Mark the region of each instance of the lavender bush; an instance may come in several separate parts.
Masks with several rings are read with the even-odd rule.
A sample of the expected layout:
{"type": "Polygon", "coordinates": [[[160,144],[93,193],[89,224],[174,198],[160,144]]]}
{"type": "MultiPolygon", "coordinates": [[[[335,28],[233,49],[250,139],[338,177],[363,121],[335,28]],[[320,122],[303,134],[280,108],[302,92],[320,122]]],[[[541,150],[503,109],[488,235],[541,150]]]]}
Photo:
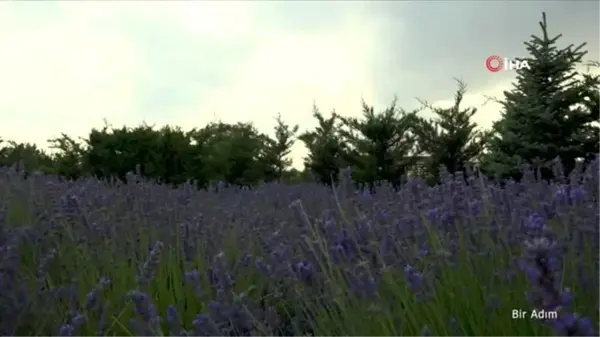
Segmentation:
{"type": "Polygon", "coordinates": [[[22,180],[15,171],[4,169],[0,174],[0,335],[359,335],[596,335],[598,330],[598,240],[599,236],[598,159],[584,171],[577,169],[566,181],[550,183],[534,180],[532,171],[526,169],[523,181],[494,184],[472,173],[467,180],[445,174],[442,185],[429,187],[419,180],[411,180],[399,191],[381,186],[374,194],[355,191],[346,179],[334,189],[308,184],[291,186],[271,184],[255,189],[225,188],[216,193],[195,190],[191,185],[177,189],[141,182],[113,186],[92,179],[66,183],[53,176],[34,175],[22,180]],[[557,311],[557,318],[512,318],[513,309],[557,311]]]}

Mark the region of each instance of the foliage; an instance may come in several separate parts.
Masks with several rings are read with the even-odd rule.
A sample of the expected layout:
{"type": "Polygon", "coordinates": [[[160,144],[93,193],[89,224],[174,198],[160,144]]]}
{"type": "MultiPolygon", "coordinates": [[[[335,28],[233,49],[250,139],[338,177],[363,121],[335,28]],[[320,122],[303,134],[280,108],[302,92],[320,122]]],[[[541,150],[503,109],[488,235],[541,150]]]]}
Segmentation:
{"type": "MultiPolygon", "coordinates": [[[[0,166],[5,166],[16,165],[18,168],[26,173],[42,168],[43,169],[47,169],[51,168],[53,163],[51,157],[43,151],[37,148],[36,144],[25,143],[25,144],[12,141],[8,141],[8,146],[3,146],[0,150],[0,166]]],[[[4,142],[0,137],[0,145],[4,142]]]]}
{"type": "Polygon", "coordinates": [[[341,169],[347,166],[348,151],[347,146],[339,132],[339,116],[334,110],[329,118],[324,118],[316,106],[313,106],[313,116],[317,119],[318,124],[313,131],[306,131],[298,137],[305,145],[309,152],[304,162],[305,169],[315,176],[315,180],[323,184],[331,184],[337,181],[338,176],[341,169]]]}
{"type": "Polygon", "coordinates": [[[294,142],[294,138],[299,129],[298,125],[290,126],[285,123],[282,119],[281,114],[278,114],[276,118],[276,124],[274,128],[275,136],[275,140],[267,137],[265,139],[266,144],[265,151],[262,161],[267,167],[266,169],[271,171],[265,171],[266,181],[279,180],[282,178],[284,171],[292,165],[292,161],[288,158],[285,158],[289,155],[294,142]]]}
{"type": "Polygon", "coordinates": [[[396,106],[395,100],[384,110],[376,113],[373,107],[362,101],[362,115],[354,117],[333,112],[326,118],[314,104],[313,113],[317,125],[312,129],[299,132],[299,125],[287,125],[278,113],[272,136],[258,131],[252,123],[241,122],[230,124],[219,121],[185,131],[175,126],[165,126],[159,129],[149,125],[116,128],[106,123],[102,128],[91,130],[87,137],[76,140],[65,134],[49,140],[51,153],[46,153],[32,144],[0,143],[0,166],[15,165],[27,175],[34,170],[72,180],[94,177],[106,181],[125,181],[128,173],[133,172],[158,183],[176,186],[189,182],[201,189],[223,184],[249,187],[275,181],[290,183],[313,182],[330,185],[337,183],[340,174],[351,174],[355,185],[372,188],[387,183],[397,188],[410,176],[421,176],[431,185],[439,182],[442,166],[451,173],[464,171],[474,163],[489,177],[519,179],[522,164],[540,166],[543,178],[562,177],[570,171],[579,157],[588,162],[599,152],[600,76],[590,74],[579,74],[573,69],[584,57],[583,45],[558,49],[555,45],[560,36],[548,38],[545,13],[541,25],[543,37],[534,36],[526,44],[530,69],[524,67],[518,70],[513,90],[505,92],[501,117],[490,130],[481,130],[471,119],[478,109],[460,106],[466,91],[466,85],[460,81],[452,108],[436,108],[424,103],[435,115],[434,120],[419,116],[420,111],[406,111],[396,106]],[[308,150],[303,171],[291,167],[290,150],[298,138],[308,150]],[[557,157],[561,158],[565,172],[552,172],[549,166],[557,157]]]}
{"type": "Polygon", "coordinates": [[[477,129],[477,125],[470,119],[478,112],[476,108],[461,109],[460,105],[466,92],[466,83],[458,81],[458,88],[455,94],[454,105],[448,108],[436,108],[426,102],[422,103],[436,114],[435,119],[427,119],[420,117],[416,117],[414,131],[417,136],[421,151],[425,152],[428,156],[426,180],[433,184],[439,182],[440,172],[440,167],[445,167],[450,173],[465,172],[469,165],[474,165],[482,154],[487,140],[487,134],[477,129]]]}
{"type": "Polygon", "coordinates": [[[362,101],[363,113],[362,119],[346,117],[341,118],[344,126],[341,130],[341,134],[350,146],[351,156],[350,163],[353,168],[353,175],[357,180],[367,184],[372,187],[376,182],[386,181],[395,186],[399,186],[409,169],[414,164],[415,146],[415,138],[411,131],[416,112],[407,112],[403,110],[398,111],[396,107],[396,100],[385,110],[376,114],[373,108],[362,101]]]}
{"type": "Polygon", "coordinates": [[[518,177],[519,167],[525,163],[534,163],[541,168],[542,175],[547,179],[553,175],[549,167],[555,158],[560,157],[567,173],[574,167],[577,157],[590,161],[599,150],[598,105],[598,77],[589,75],[581,79],[576,78],[579,74],[574,70],[587,52],[581,50],[585,44],[558,49],[555,45],[561,34],[553,38],[548,37],[545,13],[540,23],[543,37],[533,36],[531,41],[525,44],[530,55],[527,59],[530,69],[524,67],[517,71],[517,78],[513,90],[504,93],[502,118],[493,125],[494,136],[490,140],[490,153],[484,164],[487,171],[501,177],[518,177]]]}

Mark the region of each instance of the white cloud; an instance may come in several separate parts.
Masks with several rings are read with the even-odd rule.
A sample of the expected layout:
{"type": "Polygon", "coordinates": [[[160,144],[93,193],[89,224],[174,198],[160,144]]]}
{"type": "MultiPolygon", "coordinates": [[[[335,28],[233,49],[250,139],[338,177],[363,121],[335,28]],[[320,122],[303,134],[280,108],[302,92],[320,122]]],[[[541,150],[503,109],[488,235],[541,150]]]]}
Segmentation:
{"type": "MultiPolygon", "coordinates": [[[[202,126],[216,117],[228,122],[251,121],[263,132],[271,132],[274,115],[281,111],[284,120],[305,130],[315,125],[311,109],[314,100],[324,114],[334,109],[345,115],[359,115],[361,97],[378,109],[389,103],[389,86],[401,93],[413,92],[414,83],[419,82],[421,87],[433,82],[435,91],[447,93],[444,97],[426,97],[437,105],[450,105],[453,87],[442,88],[436,74],[421,74],[414,70],[428,68],[404,63],[404,59],[414,59],[430,41],[423,41],[424,45],[402,45],[403,38],[419,34],[419,28],[405,26],[404,21],[394,17],[393,22],[375,14],[373,8],[361,3],[324,3],[326,13],[317,13],[302,7],[301,3],[274,8],[267,2],[133,1],[74,1],[70,2],[0,2],[0,134],[1,138],[47,146],[46,140],[63,132],[72,136],[84,136],[92,127],[101,127],[105,118],[114,125],[136,125],[143,121],[160,126],[165,124],[178,125],[186,129],[202,126]],[[163,88],[191,95],[156,103],[155,97],[163,88]],[[389,74],[406,76],[383,83],[376,83],[389,74]],[[150,111],[154,104],[174,105],[150,111]],[[394,40],[393,53],[388,44],[394,40]],[[303,19],[292,22],[301,13],[303,19]]],[[[498,106],[490,103],[483,107],[484,95],[501,96],[502,91],[510,87],[509,81],[490,80],[488,87],[471,89],[463,104],[480,107],[475,121],[485,127],[498,117],[498,106]]],[[[299,141],[291,152],[295,165],[300,167],[305,151],[299,141]]],[[[414,102],[397,102],[408,109],[414,102]]],[[[429,54],[425,64],[433,62],[429,54]]]]}
{"type": "MultiPolygon", "coordinates": [[[[0,101],[0,114],[2,121],[0,132],[3,138],[37,143],[43,146],[47,138],[63,132],[81,135],[102,123],[102,118],[114,119],[128,122],[136,112],[131,95],[131,90],[142,67],[141,59],[131,42],[120,37],[118,32],[106,28],[93,26],[93,21],[81,20],[84,16],[70,15],[55,21],[47,22],[43,25],[28,25],[13,21],[0,21],[0,43],[3,51],[0,55],[0,91],[3,97],[0,101]]],[[[2,13],[10,13],[10,7],[3,4],[2,13]]]]}
{"type": "MultiPolygon", "coordinates": [[[[273,117],[280,112],[289,124],[299,124],[302,131],[313,126],[312,103],[316,102],[322,112],[329,113],[333,108],[345,114],[360,114],[360,98],[364,97],[368,101],[373,101],[373,89],[375,84],[371,82],[366,65],[370,60],[372,51],[376,49],[372,38],[377,32],[378,27],[372,24],[368,25],[353,21],[348,21],[346,26],[316,35],[297,33],[280,34],[276,32],[264,32],[253,53],[244,59],[240,59],[242,71],[236,74],[228,86],[216,89],[207,95],[199,97],[196,102],[170,115],[163,121],[183,126],[203,124],[217,118],[226,122],[251,121],[262,131],[270,132],[273,125],[273,117]],[[198,111],[204,112],[204,116],[198,117],[198,111]]],[[[301,143],[297,142],[291,154],[295,162],[295,166],[301,166],[302,158],[306,152],[301,143]]]]}
{"type": "MultiPolygon", "coordinates": [[[[504,91],[511,91],[514,87],[513,83],[515,79],[514,77],[502,78],[502,80],[494,81],[494,84],[483,88],[478,88],[474,91],[470,90],[467,82],[467,92],[464,96],[461,104],[462,108],[473,107],[477,108],[477,112],[472,119],[481,129],[486,129],[491,127],[494,121],[499,119],[502,105],[495,100],[504,100],[504,91]]],[[[454,98],[448,98],[446,99],[436,100],[430,103],[433,107],[448,108],[454,104],[454,98]]],[[[596,68],[590,68],[585,65],[576,66],[576,71],[580,73],[585,73],[600,74],[600,69],[596,68]]],[[[454,93],[449,91],[448,96],[454,93]]]]}
{"type": "MultiPolygon", "coordinates": [[[[476,91],[471,91],[467,85],[467,91],[463,98],[460,106],[464,108],[473,107],[477,108],[477,112],[473,117],[473,121],[482,129],[487,129],[500,117],[499,112],[503,107],[493,99],[503,99],[503,92],[512,88],[512,77],[495,83],[487,88],[480,88],[476,91]]],[[[454,98],[447,98],[449,99],[438,100],[431,102],[432,107],[447,108],[454,105],[454,98]]],[[[453,93],[449,91],[448,96],[452,95],[453,93]]]]}
{"type": "MultiPolygon", "coordinates": [[[[0,24],[0,43],[7,52],[0,54],[0,90],[5,98],[0,103],[0,115],[3,121],[0,132],[5,139],[34,142],[44,147],[46,139],[63,132],[75,136],[83,136],[93,127],[101,126],[104,117],[115,125],[134,125],[146,118],[137,106],[133,91],[139,80],[153,71],[145,63],[146,57],[131,36],[120,31],[134,15],[138,23],[171,25],[186,33],[185,40],[190,46],[205,43],[207,38],[222,41],[244,38],[255,40],[252,54],[240,55],[239,64],[241,71],[227,81],[227,85],[215,88],[209,95],[201,95],[183,107],[146,122],[150,123],[200,126],[213,119],[212,112],[225,121],[251,120],[264,132],[271,128],[274,114],[281,112],[285,119],[305,127],[312,122],[311,105],[314,99],[325,111],[334,107],[343,110],[355,110],[361,96],[370,97],[372,88],[365,65],[369,60],[372,41],[373,25],[350,20],[344,26],[314,35],[309,34],[262,31],[247,2],[149,2],[144,4],[129,2],[71,2],[62,4],[54,10],[55,19],[45,19],[43,24],[26,25],[28,11],[3,4],[2,12],[13,20],[3,20],[0,24]]],[[[187,46],[181,45],[183,53],[187,46]]]]}
{"type": "Polygon", "coordinates": [[[250,34],[256,22],[249,3],[242,1],[233,1],[221,2],[216,1],[212,2],[152,2],[153,7],[147,7],[164,17],[165,14],[170,17],[169,21],[180,24],[185,29],[196,38],[204,37],[215,38],[221,40],[230,40],[242,37],[250,34]]]}

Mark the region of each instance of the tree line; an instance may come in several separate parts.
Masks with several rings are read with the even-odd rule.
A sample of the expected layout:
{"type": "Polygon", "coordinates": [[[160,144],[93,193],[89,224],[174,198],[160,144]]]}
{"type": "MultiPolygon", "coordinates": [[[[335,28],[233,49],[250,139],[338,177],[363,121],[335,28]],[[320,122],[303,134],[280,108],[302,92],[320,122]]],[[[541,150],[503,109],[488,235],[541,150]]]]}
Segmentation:
{"type": "Polygon", "coordinates": [[[467,89],[465,84],[459,80],[452,107],[436,108],[423,101],[423,109],[408,111],[397,107],[395,100],[385,109],[377,111],[363,100],[361,118],[345,117],[335,112],[325,115],[314,105],[313,114],[318,126],[300,133],[298,125],[289,125],[277,114],[272,135],[262,133],[251,123],[234,123],[213,122],[203,127],[185,131],[175,126],[166,126],[159,129],[149,125],[116,128],[106,123],[103,128],[91,130],[86,138],[75,140],[67,134],[48,140],[55,152],[48,153],[29,143],[0,142],[0,165],[10,165],[27,174],[33,171],[59,175],[67,179],[93,178],[126,181],[129,171],[160,183],[176,185],[192,181],[201,189],[217,182],[248,186],[274,181],[293,183],[308,181],[330,184],[337,182],[341,170],[350,167],[353,180],[359,184],[371,187],[384,181],[397,187],[409,176],[418,176],[433,184],[439,182],[440,168],[444,167],[450,173],[463,172],[474,165],[487,176],[518,179],[523,164],[535,164],[544,178],[552,178],[554,174],[548,167],[559,158],[566,173],[574,167],[577,160],[591,161],[599,152],[599,75],[576,72],[575,67],[583,63],[585,44],[560,48],[555,45],[560,36],[548,38],[545,13],[540,24],[542,37],[534,36],[525,43],[529,68],[519,69],[511,90],[504,92],[504,98],[496,100],[501,104],[501,118],[488,130],[481,130],[472,119],[477,111],[475,107],[463,107],[462,102],[467,89]],[[308,151],[302,172],[291,167],[290,150],[296,141],[302,142],[308,151]],[[418,114],[424,109],[430,110],[434,117],[426,119],[418,114]]]}

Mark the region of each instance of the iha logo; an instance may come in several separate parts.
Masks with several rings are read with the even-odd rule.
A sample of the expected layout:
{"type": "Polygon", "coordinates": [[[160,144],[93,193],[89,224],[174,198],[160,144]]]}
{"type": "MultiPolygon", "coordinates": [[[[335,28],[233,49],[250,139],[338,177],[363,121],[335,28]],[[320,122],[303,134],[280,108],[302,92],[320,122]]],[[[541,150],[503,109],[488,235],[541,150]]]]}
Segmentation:
{"type": "Polygon", "coordinates": [[[504,58],[500,58],[502,57],[496,55],[492,55],[487,58],[485,63],[486,67],[489,71],[494,73],[503,70],[518,70],[524,68],[530,69],[529,63],[525,60],[521,61],[514,59],[504,58]]]}

